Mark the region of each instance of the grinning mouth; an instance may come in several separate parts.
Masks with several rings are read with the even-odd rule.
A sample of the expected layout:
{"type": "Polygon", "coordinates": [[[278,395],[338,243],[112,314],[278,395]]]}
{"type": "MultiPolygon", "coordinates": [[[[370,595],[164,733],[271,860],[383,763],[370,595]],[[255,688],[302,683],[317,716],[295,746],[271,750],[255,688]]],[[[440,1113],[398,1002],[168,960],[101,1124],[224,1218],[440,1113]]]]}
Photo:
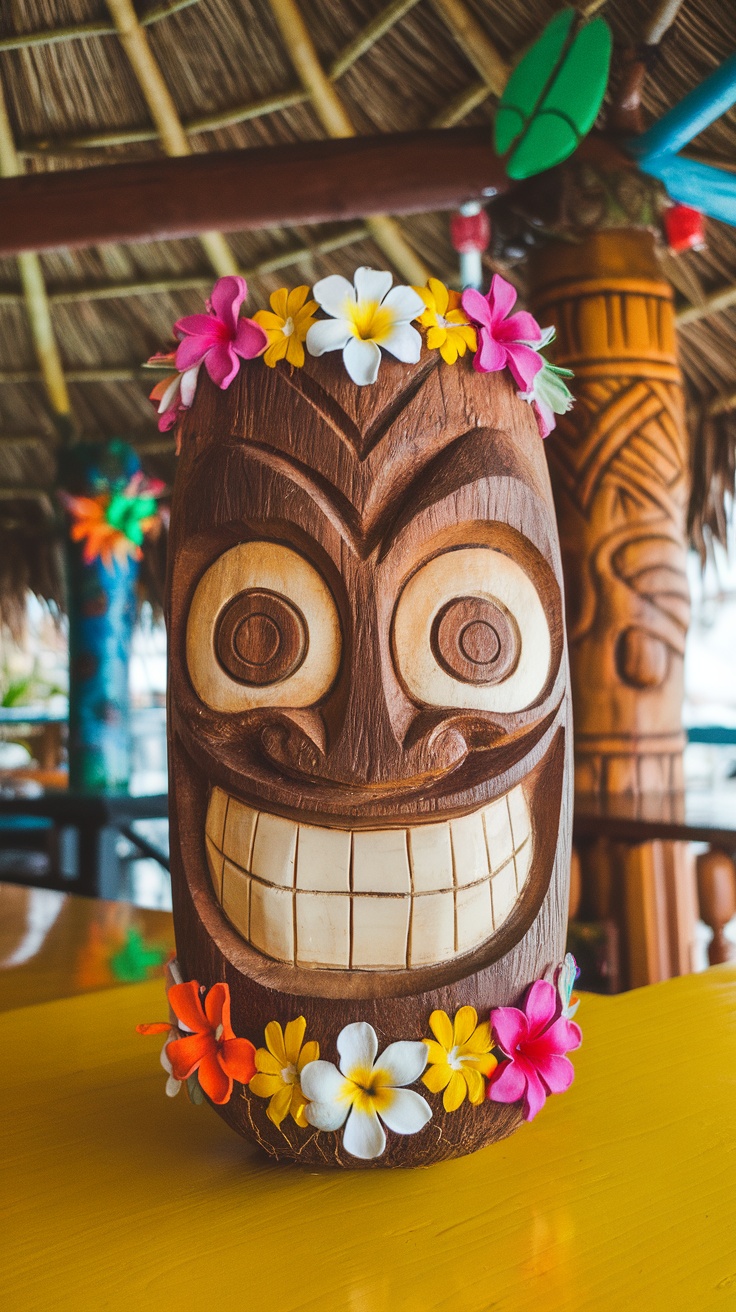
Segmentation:
{"type": "Polygon", "coordinates": [[[405,970],[444,963],[482,946],[507,922],[522,895],[532,863],[532,835],[528,805],[522,783],[501,797],[462,818],[412,827],[353,831],[299,823],[249,807],[216,786],[210,793],[205,828],[207,858],[215,895],[226,917],[244,940],[268,957],[300,967],[366,971],[405,970]]]}

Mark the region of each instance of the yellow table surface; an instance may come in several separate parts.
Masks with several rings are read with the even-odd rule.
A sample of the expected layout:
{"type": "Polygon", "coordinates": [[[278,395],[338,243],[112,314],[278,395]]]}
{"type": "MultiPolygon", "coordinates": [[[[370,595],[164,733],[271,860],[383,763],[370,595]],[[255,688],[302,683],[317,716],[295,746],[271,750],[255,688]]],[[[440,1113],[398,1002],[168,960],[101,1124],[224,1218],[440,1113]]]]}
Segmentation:
{"type": "Polygon", "coordinates": [[[610,999],[585,996],[579,1017],[585,1036],[571,1093],[550,1099],[538,1119],[507,1141],[471,1157],[412,1172],[334,1172],[275,1166],[233,1135],[211,1109],[165,1098],[156,1039],[136,1036],[133,1025],[165,1015],[163,988],[158,981],[17,1009],[0,1016],[0,1165],[3,1220],[0,1301],[3,1312],[68,1309],[78,1312],[225,1312],[525,1312],[705,1312],[736,1307],[736,967],[728,966],[610,999]]]}

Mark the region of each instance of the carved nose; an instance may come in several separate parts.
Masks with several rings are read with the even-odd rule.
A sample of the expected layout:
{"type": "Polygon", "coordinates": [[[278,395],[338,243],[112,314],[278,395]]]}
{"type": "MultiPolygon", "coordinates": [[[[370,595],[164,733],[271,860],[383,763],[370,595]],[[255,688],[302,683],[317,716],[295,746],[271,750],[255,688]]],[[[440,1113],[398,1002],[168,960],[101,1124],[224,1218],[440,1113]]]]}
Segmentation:
{"type": "Polygon", "coordinates": [[[467,755],[468,745],[463,734],[454,726],[438,725],[399,744],[393,733],[381,735],[375,711],[370,720],[356,723],[346,716],[333,746],[328,743],[328,730],[318,712],[287,713],[277,722],[266,725],[261,734],[262,747],[273,764],[290,775],[329,785],[346,785],[358,789],[372,788],[411,787],[436,779],[454,770],[467,755]],[[292,714],[298,714],[299,720],[292,719],[292,714]]]}

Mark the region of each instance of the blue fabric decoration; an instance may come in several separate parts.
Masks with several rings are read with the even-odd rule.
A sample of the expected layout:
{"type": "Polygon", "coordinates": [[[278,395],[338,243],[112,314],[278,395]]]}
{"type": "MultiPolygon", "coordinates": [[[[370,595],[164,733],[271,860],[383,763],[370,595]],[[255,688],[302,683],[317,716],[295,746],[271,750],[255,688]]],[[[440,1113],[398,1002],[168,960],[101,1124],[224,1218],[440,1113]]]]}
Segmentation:
{"type": "Polygon", "coordinates": [[[641,170],[656,177],[663,183],[672,199],[700,210],[712,217],[736,226],[736,174],[674,155],[665,154],[639,160],[641,170]]]}
{"type": "Polygon", "coordinates": [[[734,54],[709,77],[647,131],[627,143],[629,151],[639,159],[665,154],[675,154],[730,108],[736,101],[736,54],[734,54]]]}
{"type": "Polygon", "coordinates": [[[676,153],[736,103],[736,54],[734,54],[704,82],[696,88],[645,133],[627,142],[628,151],[638,160],[641,171],[660,179],[673,199],[696,208],[715,218],[736,226],[736,175],[714,167],[682,158],[676,153]]]}

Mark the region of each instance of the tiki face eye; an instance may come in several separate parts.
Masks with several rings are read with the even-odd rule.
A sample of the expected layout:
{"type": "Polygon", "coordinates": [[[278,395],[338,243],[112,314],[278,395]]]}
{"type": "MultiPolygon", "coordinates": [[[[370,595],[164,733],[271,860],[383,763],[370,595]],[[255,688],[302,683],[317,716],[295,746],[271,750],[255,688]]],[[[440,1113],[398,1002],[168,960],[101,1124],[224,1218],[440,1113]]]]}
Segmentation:
{"type": "Polygon", "coordinates": [[[254,588],[241,593],[230,602],[218,618],[215,635],[215,651],[222,667],[235,680],[246,685],[261,686],[277,683],[292,676],[303,662],[308,651],[308,635],[306,621],[298,608],[285,598],[265,589],[254,588]]]}
{"type": "Polygon", "coordinates": [[[186,644],[188,670],[199,697],[211,708],[225,712],[240,712],[263,706],[305,707],[314,704],[328,691],[338,671],[341,653],[341,634],[336,606],[325,581],[313,566],[297,552],[280,544],[250,541],[230,549],[207,570],[197,586],[188,617],[186,644]]]}
{"type": "Polygon", "coordinates": [[[510,713],[525,709],[539,696],[548,678],[551,655],[551,632],[537,589],[526,571],[506,554],[488,545],[447,551],[431,559],[410,578],[399,598],[393,621],[393,649],[398,671],[411,696],[423,704],[510,713]]]}
{"type": "Polygon", "coordinates": [[[486,598],[469,596],[448,602],[437,615],[432,625],[431,640],[433,652],[438,662],[449,675],[466,683],[480,686],[498,683],[508,677],[517,666],[521,650],[521,639],[518,626],[513,616],[501,603],[486,598]]]}

